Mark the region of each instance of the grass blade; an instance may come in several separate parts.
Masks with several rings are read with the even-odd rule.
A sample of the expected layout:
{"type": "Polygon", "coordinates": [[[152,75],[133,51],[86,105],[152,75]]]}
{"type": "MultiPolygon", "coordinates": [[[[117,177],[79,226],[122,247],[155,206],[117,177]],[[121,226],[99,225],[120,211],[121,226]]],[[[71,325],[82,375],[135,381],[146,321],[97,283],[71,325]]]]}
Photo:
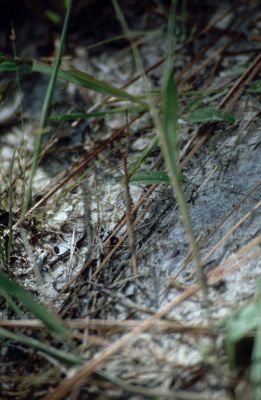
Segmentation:
{"type": "Polygon", "coordinates": [[[30,175],[27,189],[25,193],[22,211],[22,217],[24,216],[27,210],[30,199],[31,198],[33,181],[38,165],[39,161],[39,157],[41,150],[42,140],[42,136],[41,132],[43,132],[47,125],[50,110],[55,88],[55,86],[58,74],[65,42],[66,35],[68,27],[70,17],[72,9],[72,0],[69,0],[67,3],[66,13],[61,36],[60,44],[57,55],[55,60],[55,64],[51,71],[51,76],[47,90],[43,106],[39,129],[41,133],[37,136],[34,149],[34,154],[32,164],[31,173],[30,175]]]}
{"type": "Polygon", "coordinates": [[[12,281],[3,274],[1,272],[0,277],[0,291],[5,297],[5,292],[10,296],[12,296],[22,304],[37,318],[43,322],[53,334],[64,337],[68,337],[69,333],[68,329],[64,327],[58,319],[50,313],[40,304],[35,300],[31,294],[30,294],[20,286],[12,281]]]}
{"type": "Polygon", "coordinates": [[[158,170],[156,171],[147,171],[139,172],[131,176],[129,181],[131,185],[148,184],[155,184],[166,183],[170,183],[170,180],[168,175],[163,171],[158,170]]]}
{"type": "Polygon", "coordinates": [[[83,359],[80,356],[65,352],[43,343],[35,339],[30,338],[24,335],[14,333],[4,328],[0,328],[0,337],[8,339],[36,349],[51,356],[59,361],[64,363],[70,366],[79,365],[83,363],[83,359]]]}
{"type": "Polygon", "coordinates": [[[133,163],[129,169],[129,174],[130,176],[136,172],[142,164],[157,147],[158,147],[159,143],[159,139],[157,135],[151,140],[151,141],[149,145],[147,145],[138,159],[133,163]]]}
{"type": "Polygon", "coordinates": [[[9,264],[10,256],[12,251],[13,239],[13,181],[12,183],[13,177],[13,170],[15,158],[16,150],[14,150],[11,161],[9,171],[9,178],[8,199],[8,211],[9,215],[8,220],[8,227],[9,231],[8,235],[7,254],[6,258],[8,259],[6,260],[7,264],[9,264]]]}
{"type": "MultiPolygon", "coordinates": [[[[140,97],[131,95],[125,91],[114,86],[104,81],[97,79],[93,76],[85,72],[76,69],[72,69],[66,70],[60,69],[58,73],[58,78],[74,84],[106,95],[115,97],[121,100],[128,100],[132,102],[141,104],[141,105],[146,107],[146,104],[142,101],[140,97]]],[[[51,75],[53,73],[54,67],[44,63],[36,61],[18,60],[12,60],[0,59],[0,72],[17,72],[18,70],[29,73],[36,72],[43,74],[51,75]]]]}
{"type": "Polygon", "coordinates": [[[94,118],[100,118],[112,115],[119,114],[125,114],[126,112],[130,113],[131,112],[141,112],[146,111],[147,107],[138,106],[134,106],[132,107],[122,107],[109,110],[94,112],[86,113],[80,112],[64,114],[55,114],[51,116],[50,116],[49,120],[56,121],[60,122],[65,121],[86,120],[94,118]]]}
{"type": "MultiPolygon", "coordinates": [[[[76,69],[70,69],[66,71],[60,70],[58,75],[60,79],[73,83],[76,85],[90,89],[100,93],[122,99],[128,100],[134,102],[141,102],[139,97],[130,95],[125,91],[114,86],[104,81],[96,79],[95,77],[89,74],[76,69]]],[[[45,74],[52,74],[53,67],[46,64],[34,61],[32,65],[32,72],[39,72],[45,74]]]]}

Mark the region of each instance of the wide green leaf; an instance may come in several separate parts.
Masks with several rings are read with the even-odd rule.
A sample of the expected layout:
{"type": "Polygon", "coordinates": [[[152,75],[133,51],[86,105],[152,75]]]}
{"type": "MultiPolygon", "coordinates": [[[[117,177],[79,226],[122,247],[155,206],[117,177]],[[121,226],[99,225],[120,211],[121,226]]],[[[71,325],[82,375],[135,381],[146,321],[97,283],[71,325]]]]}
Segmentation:
{"type": "Polygon", "coordinates": [[[193,123],[197,123],[216,122],[226,122],[231,124],[235,123],[236,120],[233,114],[214,108],[210,107],[204,107],[206,108],[201,108],[194,111],[190,114],[188,118],[188,122],[193,123]]]}
{"type": "Polygon", "coordinates": [[[164,171],[158,170],[156,171],[145,171],[136,173],[131,176],[129,182],[134,185],[145,184],[152,184],[169,183],[170,181],[168,176],[164,171]]]}

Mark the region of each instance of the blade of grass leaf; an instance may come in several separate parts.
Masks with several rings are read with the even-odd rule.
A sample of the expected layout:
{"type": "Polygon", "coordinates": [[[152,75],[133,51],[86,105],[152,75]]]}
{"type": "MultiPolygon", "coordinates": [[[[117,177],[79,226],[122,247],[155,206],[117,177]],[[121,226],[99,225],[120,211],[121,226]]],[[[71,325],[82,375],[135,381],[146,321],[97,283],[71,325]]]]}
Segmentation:
{"type": "MultiPolygon", "coordinates": [[[[198,254],[197,248],[192,229],[190,219],[182,191],[179,182],[180,173],[177,161],[177,143],[178,121],[178,103],[177,90],[173,74],[173,59],[175,44],[176,14],[176,0],[171,0],[167,38],[167,48],[164,85],[162,96],[164,119],[164,126],[163,128],[158,108],[154,102],[153,97],[148,98],[151,114],[153,118],[159,138],[163,155],[170,179],[183,221],[184,225],[189,241],[192,255],[197,267],[201,279],[205,300],[207,296],[207,289],[198,254]]],[[[112,0],[113,5],[118,19],[125,33],[127,38],[131,39],[131,33],[117,0],[112,0]]],[[[147,86],[147,92],[150,92],[150,83],[144,71],[137,47],[134,42],[130,40],[131,45],[135,60],[147,86]]]]}
{"type": "MultiPolygon", "coordinates": [[[[55,61],[55,65],[52,69],[49,83],[43,106],[39,128],[41,132],[46,128],[48,120],[49,114],[54,92],[60,65],[65,42],[66,35],[68,27],[70,17],[72,9],[72,0],[69,0],[67,3],[66,13],[63,26],[60,43],[55,61]]],[[[27,189],[25,193],[22,211],[22,217],[24,216],[27,210],[30,199],[31,198],[33,181],[38,165],[39,161],[39,157],[41,150],[42,139],[42,135],[40,132],[36,139],[32,164],[31,173],[30,175],[27,189]]]]}
{"type": "Polygon", "coordinates": [[[176,25],[175,21],[176,15],[176,0],[172,0],[168,26],[167,41],[167,50],[163,89],[162,94],[163,120],[163,130],[160,125],[159,133],[160,141],[163,154],[175,196],[183,221],[184,226],[189,242],[193,259],[196,265],[201,282],[205,300],[207,304],[207,287],[205,277],[202,270],[197,247],[192,228],[189,212],[188,212],[184,196],[180,183],[180,179],[181,173],[178,164],[177,152],[178,136],[178,94],[173,72],[173,54],[175,35],[175,29],[176,25]]]}
{"type": "Polygon", "coordinates": [[[105,117],[111,115],[134,112],[141,112],[146,111],[147,107],[136,106],[138,107],[124,107],[118,108],[111,110],[97,112],[83,113],[79,113],[59,114],[60,115],[55,114],[50,116],[49,119],[50,120],[61,122],[62,121],[86,120],[93,118],[98,118],[105,117]]]}
{"type": "MultiPolygon", "coordinates": [[[[138,103],[146,108],[146,105],[139,96],[135,96],[131,95],[125,91],[114,86],[104,81],[96,79],[95,77],[85,72],[74,69],[64,70],[60,69],[58,73],[58,78],[75,84],[100,93],[120,99],[128,100],[135,103],[138,103]]],[[[54,67],[47,64],[36,61],[24,60],[15,59],[17,60],[0,60],[0,72],[17,72],[18,70],[23,71],[28,73],[37,72],[43,74],[51,75],[53,71],[54,67]]]]}
{"type": "Polygon", "coordinates": [[[8,198],[8,213],[9,211],[8,224],[9,231],[8,235],[7,254],[7,264],[9,264],[10,257],[12,249],[13,239],[13,181],[12,183],[13,177],[13,170],[15,158],[16,150],[16,148],[13,153],[9,169],[9,177],[8,198]]]}
{"type": "MultiPolygon", "coordinates": [[[[134,185],[145,184],[155,184],[166,183],[170,183],[170,179],[166,172],[161,170],[156,170],[154,171],[141,171],[134,174],[130,177],[130,184],[134,185]]],[[[186,178],[184,176],[180,175],[179,177],[179,181],[182,182],[186,182],[186,178]]]]}
{"type": "MultiPolygon", "coordinates": [[[[62,70],[59,71],[58,77],[64,80],[89,89],[101,93],[118,98],[128,100],[133,102],[137,102],[144,105],[144,104],[139,97],[130,95],[125,91],[114,86],[104,81],[96,79],[95,77],[85,72],[75,69],[70,69],[66,71],[62,70]]],[[[47,74],[52,74],[53,67],[46,64],[35,61],[32,64],[32,72],[37,72],[47,74]]]]}
{"type": "Polygon", "coordinates": [[[24,335],[14,333],[4,328],[0,328],[0,337],[8,339],[22,344],[47,354],[51,356],[57,360],[67,365],[74,366],[82,364],[84,360],[80,356],[65,352],[43,343],[35,339],[33,339],[24,335]]]}
{"type": "Polygon", "coordinates": [[[31,294],[30,294],[24,289],[12,281],[3,274],[1,272],[0,277],[0,290],[7,293],[7,294],[12,296],[18,300],[22,304],[27,307],[28,310],[44,323],[53,334],[63,337],[69,336],[69,332],[67,328],[66,328],[61,324],[60,320],[47,311],[44,307],[35,300],[31,294]]]}
{"type": "Polygon", "coordinates": [[[0,287],[0,295],[2,295],[5,299],[6,301],[9,305],[20,318],[22,318],[24,317],[24,313],[22,311],[19,307],[7,292],[0,287]]]}
{"type": "Polygon", "coordinates": [[[145,184],[155,184],[166,183],[170,183],[170,180],[168,175],[163,171],[158,170],[156,171],[148,171],[138,172],[132,175],[129,180],[130,184],[134,185],[145,184]]]}
{"type": "Polygon", "coordinates": [[[129,169],[129,176],[130,176],[136,172],[142,164],[157,147],[159,144],[159,139],[157,134],[145,148],[139,158],[133,163],[129,169]]]}

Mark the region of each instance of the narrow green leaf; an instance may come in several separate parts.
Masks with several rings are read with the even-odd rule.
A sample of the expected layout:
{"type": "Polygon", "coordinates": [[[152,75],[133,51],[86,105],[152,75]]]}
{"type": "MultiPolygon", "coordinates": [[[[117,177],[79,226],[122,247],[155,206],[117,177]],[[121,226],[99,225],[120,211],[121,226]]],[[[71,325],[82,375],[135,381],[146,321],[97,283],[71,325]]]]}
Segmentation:
{"type": "Polygon", "coordinates": [[[48,328],[51,331],[56,335],[60,336],[65,337],[69,335],[69,331],[62,325],[59,319],[54,316],[49,312],[33,298],[33,296],[20,286],[12,281],[3,274],[1,272],[0,277],[0,291],[4,294],[5,292],[14,297],[28,309],[34,316],[42,321],[48,328]]]}
{"type": "Polygon", "coordinates": [[[8,339],[36,349],[44,353],[48,354],[59,361],[71,366],[83,364],[83,360],[80,356],[65,352],[43,343],[35,339],[20,334],[14,333],[4,328],[0,328],[0,337],[8,339]]]}
{"type": "MultiPolygon", "coordinates": [[[[91,90],[102,93],[106,95],[113,96],[119,98],[141,103],[140,97],[130,95],[125,91],[114,86],[104,81],[96,79],[95,77],[87,73],[80,71],[76,69],[70,69],[66,71],[60,69],[59,74],[58,73],[59,78],[64,80],[75,84],[82,87],[85,87],[91,90]]],[[[41,73],[46,74],[51,74],[53,67],[46,64],[34,61],[32,65],[32,71],[41,73]]]]}
{"type": "Polygon", "coordinates": [[[127,113],[134,112],[141,112],[146,110],[147,108],[141,106],[138,106],[134,107],[126,107],[116,108],[112,110],[107,110],[98,112],[82,113],[84,112],[79,113],[57,114],[52,115],[49,119],[55,121],[59,121],[59,122],[63,121],[80,120],[89,120],[87,119],[106,117],[106,116],[111,115],[119,114],[129,112],[127,113]]]}
{"type": "Polygon", "coordinates": [[[208,107],[204,107],[206,108],[201,108],[194,111],[190,114],[188,118],[188,122],[193,123],[197,123],[216,122],[226,122],[231,124],[235,123],[236,120],[233,114],[214,108],[208,107]]]}
{"type": "Polygon", "coordinates": [[[157,134],[145,148],[142,152],[142,153],[138,159],[133,163],[129,169],[129,174],[130,176],[135,173],[135,172],[157,147],[158,147],[159,143],[159,139],[157,134]]]}
{"type": "MultiPolygon", "coordinates": [[[[146,103],[141,100],[140,97],[131,95],[125,91],[114,86],[104,81],[96,79],[95,77],[87,73],[74,69],[64,70],[60,69],[58,74],[58,78],[82,87],[84,87],[106,95],[116,97],[116,98],[128,100],[133,102],[141,104],[143,106],[147,107],[146,103]]],[[[36,61],[12,60],[0,59],[0,72],[15,72],[18,70],[23,70],[26,72],[36,72],[50,75],[52,72],[54,67],[47,64],[36,61]]]]}
{"type": "Polygon", "coordinates": [[[145,184],[154,184],[167,183],[171,182],[167,174],[163,171],[158,170],[156,171],[148,171],[140,172],[133,174],[130,178],[130,183],[134,185],[145,184]]]}
{"type": "Polygon", "coordinates": [[[0,67],[0,72],[15,72],[21,69],[21,65],[17,62],[13,60],[10,60],[10,61],[3,58],[1,58],[0,61],[1,62],[0,67]]]}
{"type": "Polygon", "coordinates": [[[9,233],[8,235],[7,256],[7,264],[9,264],[9,260],[11,255],[13,243],[13,192],[13,171],[15,159],[16,149],[15,149],[13,153],[12,158],[10,163],[9,172],[8,202],[8,211],[9,215],[8,222],[9,233]]]}
{"type": "Polygon", "coordinates": [[[53,24],[58,25],[61,23],[61,16],[52,10],[47,10],[46,9],[45,14],[47,17],[53,24]]]}
{"type": "MultiPolygon", "coordinates": [[[[69,24],[69,22],[72,10],[72,0],[68,0],[68,5],[65,16],[59,45],[53,68],[51,69],[49,82],[44,100],[39,126],[40,132],[44,131],[47,126],[52,102],[58,75],[61,63],[62,56],[65,45],[65,40],[69,24]]],[[[42,143],[42,135],[37,135],[34,145],[34,151],[29,179],[25,192],[23,202],[21,217],[24,218],[31,198],[33,187],[33,181],[35,176],[39,161],[39,156],[41,151],[42,143]]]]}

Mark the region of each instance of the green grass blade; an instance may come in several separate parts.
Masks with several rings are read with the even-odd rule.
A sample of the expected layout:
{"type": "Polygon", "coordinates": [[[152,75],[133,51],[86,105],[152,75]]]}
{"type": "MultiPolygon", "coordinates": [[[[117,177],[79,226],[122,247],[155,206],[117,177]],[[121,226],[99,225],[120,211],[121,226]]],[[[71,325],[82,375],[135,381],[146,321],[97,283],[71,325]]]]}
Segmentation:
{"type": "Polygon", "coordinates": [[[27,189],[25,193],[22,211],[22,217],[24,216],[27,210],[30,199],[31,198],[33,181],[38,166],[39,160],[39,156],[41,151],[42,139],[42,133],[47,125],[49,115],[54,93],[55,87],[60,66],[61,62],[61,59],[65,43],[66,33],[67,33],[69,21],[72,9],[72,0],[67,1],[67,6],[60,43],[55,61],[55,64],[51,71],[51,77],[48,86],[43,106],[39,129],[40,133],[36,139],[32,164],[31,173],[30,175],[27,189]]]}
{"type": "MultiPolygon", "coordinates": [[[[76,69],[62,70],[61,68],[58,73],[58,78],[82,87],[104,94],[108,96],[116,97],[118,99],[122,100],[122,99],[141,104],[144,107],[148,106],[142,100],[139,96],[134,96],[122,89],[117,88],[117,87],[102,80],[97,79],[93,76],[85,72],[80,71],[76,69]]],[[[52,75],[54,67],[47,64],[36,61],[16,60],[12,60],[0,59],[0,72],[16,72],[19,70],[22,72],[28,72],[26,73],[37,72],[43,74],[52,75]]]]}
{"type": "Polygon", "coordinates": [[[9,178],[8,199],[8,210],[9,214],[8,221],[8,225],[9,231],[8,235],[7,254],[7,264],[9,263],[10,257],[12,251],[13,239],[13,181],[12,183],[13,177],[13,170],[15,158],[16,150],[14,150],[11,161],[9,169],[9,178]]]}
{"type": "MultiPolygon", "coordinates": [[[[87,73],[80,71],[76,69],[70,69],[66,71],[60,70],[58,75],[60,79],[73,83],[76,85],[87,88],[106,95],[139,103],[144,104],[138,96],[133,96],[129,94],[125,91],[114,86],[104,81],[96,79],[95,77],[87,73]]],[[[52,74],[53,67],[46,64],[34,61],[32,65],[32,72],[37,72],[45,74],[52,74]]]]}
{"type": "Polygon", "coordinates": [[[159,139],[157,134],[145,148],[139,158],[130,166],[129,170],[129,174],[130,176],[136,172],[140,167],[142,164],[159,145],[159,139]]]}
{"type": "Polygon", "coordinates": [[[1,287],[0,290],[0,295],[2,295],[5,299],[9,305],[20,318],[23,318],[24,316],[24,314],[20,308],[15,302],[9,294],[4,290],[3,291],[1,287]]]}
{"type": "Polygon", "coordinates": [[[145,171],[136,173],[131,176],[129,181],[131,185],[148,184],[155,184],[166,183],[170,183],[170,180],[168,175],[163,171],[158,170],[156,171],[145,171]]]}
{"type": "Polygon", "coordinates": [[[2,58],[0,61],[0,72],[16,72],[21,70],[24,69],[28,71],[30,71],[30,66],[28,69],[28,66],[22,65],[20,61],[16,60],[7,60],[2,58]]]}
{"type": "Polygon", "coordinates": [[[24,335],[14,333],[4,328],[0,328],[0,337],[14,341],[33,348],[49,355],[58,360],[58,361],[70,366],[79,365],[83,363],[83,359],[80,356],[65,352],[43,343],[35,339],[30,338],[24,335]]]}
{"type": "MultiPolygon", "coordinates": [[[[166,172],[161,170],[157,170],[153,171],[141,171],[136,173],[131,176],[129,181],[131,185],[147,184],[151,184],[170,183],[170,179],[166,172]]],[[[184,176],[180,175],[178,178],[180,182],[186,182],[186,178],[184,176]]]]}
{"type": "Polygon", "coordinates": [[[147,107],[138,106],[135,106],[131,107],[124,107],[116,108],[112,110],[107,110],[103,111],[86,113],[80,112],[64,114],[55,114],[50,116],[49,120],[57,121],[60,122],[65,121],[86,120],[94,118],[100,118],[112,115],[119,114],[125,114],[127,111],[128,113],[135,112],[141,112],[146,111],[147,107]]]}
{"type": "Polygon", "coordinates": [[[54,334],[59,336],[66,337],[69,335],[68,329],[64,327],[61,323],[59,319],[54,316],[49,312],[40,304],[24,289],[17,284],[12,281],[3,274],[0,274],[0,290],[7,293],[8,295],[12,296],[22,304],[37,318],[42,321],[45,326],[47,326],[50,331],[54,334]]]}

